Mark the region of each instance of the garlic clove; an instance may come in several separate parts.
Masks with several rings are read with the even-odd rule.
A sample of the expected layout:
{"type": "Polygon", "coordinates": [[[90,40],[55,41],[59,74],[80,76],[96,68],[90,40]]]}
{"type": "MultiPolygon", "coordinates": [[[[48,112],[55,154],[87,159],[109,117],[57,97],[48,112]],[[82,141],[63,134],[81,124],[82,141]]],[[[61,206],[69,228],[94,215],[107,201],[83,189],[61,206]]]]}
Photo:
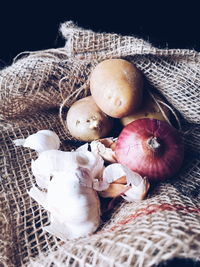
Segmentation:
{"type": "Polygon", "coordinates": [[[81,151],[79,151],[77,152],[76,150],[76,161],[79,166],[89,166],[93,164],[94,164],[94,163],[96,160],[96,158],[92,155],[89,153],[81,151]]]}
{"type": "Polygon", "coordinates": [[[122,167],[124,171],[126,174],[127,185],[130,186],[139,186],[141,182],[142,180],[143,182],[143,177],[139,174],[138,173],[131,170],[126,166],[122,165],[122,167]]]}
{"type": "Polygon", "coordinates": [[[143,178],[140,183],[140,184],[136,186],[134,185],[130,186],[132,187],[126,191],[122,196],[126,201],[131,202],[139,200],[143,200],[146,196],[149,189],[150,185],[147,179],[148,178],[143,178]]]}
{"type": "Polygon", "coordinates": [[[150,185],[147,179],[148,178],[142,178],[142,176],[135,172],[131,170],[127,167],[121,164],[117,163],[114,163],[106,167],[103,173],[103,181],[110,183],[110,184],[109,188],[104,192],[99,193],[103,197],[115,197],[120,195],[121,194],[124,199],[130,202],[132,201],[144,199],[149,189],[150,185]],[[126,185],[117,183],[115,182],[120,180],[124,181],[124,176],[126,179],[126,185]]]}
{"type": "Polygon", "coordinates": [[[104,161],[100,156],[88,151],[85,152],[81,151],[76,151],[68,152],[56,150],[49,150],[43,152],[39,154],[38,158],[36,160],[32,160],[31,168],[34,176],[35,176],[37,185],[42,188],[48,189],[49,183],[52,176],[54,172],[60,171],[64,171],[69,172],[74,171],[79,168],[81,168],[89,171],[92,178],[93,179],[101,177],[104,169],[104,161]]]}
{"type": "Polygon", "coordinates": [[[57,134],[54,132],[50,130],[41,130],[36,133],[43,134],[50,137],[51,138],[51,142],[54,143],[54,148],[52,149],[57,149],[57,151],[60,147],[60,143],[61,143],[59,138],[57,134]]]}
{"type": "Polygon", "coordinates": [[[25,139],[16,139],[14,140],[13,141],[14,145],[17,146],[23,146],[25,141],[25,139]]]}
{"type": "Polygon", "coordinates": [[[115,163],[116,162],[116,158],[114,150],[112,148],[114,143],[115,143],[113,138],[111,136],[110,138],[106,138],[93,141],[90,143],[91,151],[96,154],[98,154],[106,161],[111,163],[115,163]]]}
{"type": "Polygon", "coordinates": [[[93,183],[90,171],[86,168],[78,167],[75,171],[75,176],[78,178],[80,185],[91,188],[93,187],[93,183]]]}
{"type": "Polygon", "coordinates": [[[50,181],[50,176],[49,172],[45,172],[44,170],[46,169],[42,168],[41,169],[42,163],[41,165],[39,160],[32,160],[31,163],[31,169],[34,176],[36,180],[37,185],[41,188],[46,189],[48,188],[48,185],[50,181]],[[42,170],[44,171],[41,171],[42,170]]]}
{"type": "Polygon", "coordinates": [[[94,179],[93,182],[93,189],[100,192],[108,189],[110,185],[110,184],[105,181],[96,179],[94,179]]]}
{"type": "Polygon", "coordinates": [[[101,191],[106,189],[107,187],[108,189],[108,183],[104,181],[101,181],[96,178],[98,178],[102,177],[102,174],[105,167],[104,166],[104,161],[100,155],[94,153],[87,150],[89,146],[88,147],[88,143],[78,148],[76,151],[77,154],[76,159],[78,163],[79,167],[83,167],[88,169],[90,170],[90,174],[93,179],[93,189],[95,189],[97,191],[101,191]]]}
{"type": "MultiPolygon", "coordinates": [[[[48,209],[51,213],[51,214],[59,223],[63,223],[67,222],[71,224],[81,223],[88,219],[88,215],[86,214],[89,210],[88,203],[94,204],[98,204],[96,208],[98,209],[99,201],[94,190],[90,187],[85,186],[81,183],[84,179],[88,180],[88,177],[84,177],[85,173],[81,172],[77,175],[77,172],[72,171],[66,172],[62,172],[60,171],[55,173],[49,185],[47,196],[48,209]],[[91,197],[92,201],[90,202],[91,197]]],[[[90,213],[92,217],[96,214],[90,213]]]]}
{"type": "Polygon", "coordinates": [[[57,134],[50,130],[41,130],[29,136],[25,139],[17,139],[13,141],[15,145],[19,146],[21,145],[35,150],[39,153],[43,152],[44,151],[53,149],[58,150],[60,146],[60,140],[57,134]]]}
{"type": "Polygon", "coordinates": [[[75,150],[77,152],[87,152],[89,147],[89,144],[87,143],[83,145],[82,145],[75,150]]]}
{"type": "Polygon", "coordinates": [[[117,138],[111,137],[106,137],[108,138],[104,138],[96,140],[94,141],[97,141],[104,145],[105,147],[110,148],[114,148],[115,143],[116,145],[117,138]]]}
{"type": "Polygon", "coordinates": [[[76,156],[75,158],[76,154],[75,152],[68,152],[56,150],[49,150],[43,152],[39,154],[38,158],[36,160],[32,160],[31,166],[32,172],[36,179],[36,182],[39,187],[47,189],[49,185],[50,180],[54,172],[59,171],[64,171],[75,170],[77,167],[76,156]]]}
{"type": "Polygon", "coordinates": [[[66,240],[71,239],[70,237],[70,233],[67,228],[65,224],[58,221],[51,215],[50,224],[44,227],[43,230],[49,233],[50,234],[55,236],[64,241],[68,241],[66,240]]]}
{"type": "Polygon", "coordinates": [[[35,201],[46,209],[48,209],[47,200],[47,193],[40,190],[35,186],[33,185],[31,189],[28,192],[29,196],[35,200],[35,201]]]}
{"type": "Polygon", "coordinates": [[[50,139],[49,137],[44,135],[44,134],[37,133],[32,135],[31,135],[28,137],[26,139],[23,145],[25,147],[30,148],[37,151],[39,153],[43,152],[43,151],[51,149],[51,145],[49,145],[50,141],[50,139]]]}
{"type": "Polygon", "coordinates": [[[92,152],[83,150],[81,149],[82,150],[78,150],[74,151],[78,154],[76,154],[76,160],[79,166],[82,167],[89,169],[93,178],[97,178],[102,176],[102,174],[104,167],[104,161],[101,156],[92,152]]]}
{"type": "Polygon", "coordinates": [[[103,180],[107,181],[108,183],[112,183],[118,180],[118,179],[123,177],[124,175],[126,178],[127,174],[126,172],[128,172],[124,166],[122,164],[118,163],[114,163],[109,165],[104,169],[103,174],[103,180]]]}
{"type": "Polygon", "coordinates": [[[103,173],[103,171],[105,168],[104,164],[104,160],[98,155],[93,154],[96,156],[96,160],[95,164],[91,170],[91,174],[93,178],[94,180],[94,178],[98,179],[98,178],[102,177],[103,173]]]}

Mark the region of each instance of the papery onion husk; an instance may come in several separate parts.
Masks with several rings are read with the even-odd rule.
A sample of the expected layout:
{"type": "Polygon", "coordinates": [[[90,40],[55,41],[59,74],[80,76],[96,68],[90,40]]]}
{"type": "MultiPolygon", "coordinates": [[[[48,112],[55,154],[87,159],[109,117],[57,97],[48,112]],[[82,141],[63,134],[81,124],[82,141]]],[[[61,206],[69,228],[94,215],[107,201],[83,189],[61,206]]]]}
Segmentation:
{"type": "Polygon", "coordinates": [[[117,162],[116,159],[115,151],[116,141],[113,137],[108,137],[110,138],[106,138],[95,140],[90,143],[91,151],[96,154],[99,154],[106,162],[113,163],[117,162]]]}
{"type": "Polygon", "coordinates": [[[121,184],[113,183],[109,185],[109,188],[101,192],[99,192],[99,195],[104,198],[113,198],[119,196],[123,193],[129,189],[129,188],[125,186],[127,185],[121,184]]]}
{"type": "Polygon", "coordinates": [[[134,172],[127,167],[119,163],[114,163],[109,165],[104,169],[103,174],[103,181],[108,183],[109,187],[104,190],[101,191],[103,192],[99,192],[100,196],[104,198],[113,198],[121,196],[122,197],[129,202],[140,200],[144,199],[149,189],[150,184],[149,183],[147,178],[142,176],[135,172],[134,172]]]}
{"type": "Polygon", "coordinates": [[[184,155],[184,150],[182,137],[178,130],[171,126],[166,122],[154,119],[140,119],[130,123],[123,129],[118,138],[115,151],[118,162],[125,165],[142,176],[146,176],[151,182],[156,182],[164,179],[173,177],[179,170],[182,164],[184,155]]]}

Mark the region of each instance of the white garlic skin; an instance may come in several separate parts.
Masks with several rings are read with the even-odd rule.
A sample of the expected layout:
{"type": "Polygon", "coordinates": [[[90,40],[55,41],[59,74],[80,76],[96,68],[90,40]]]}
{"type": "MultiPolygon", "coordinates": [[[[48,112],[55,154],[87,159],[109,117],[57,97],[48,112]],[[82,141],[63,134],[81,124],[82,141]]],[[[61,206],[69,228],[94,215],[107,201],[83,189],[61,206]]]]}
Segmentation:
{"type": "MultiPolygon", "coordinates": [[[[96,192],[91,187],[87,187],[81,184],[78,176],[82,176],[81,170],[77,170],[77,172],[81,172],[78,175],[73,172],[63,173],[64,172],[59,172],[55,174],[49,185],[47,195],[47,208],[51,214],[51,224],[45,228],[46,230],[51,233],[55,232],[58,227],[57,236],[63,240],[72,239],[80,237],[86,236],[94,232],[98,227],[100,223],[100,202],[96,192]]],[[[89,179],[86,176],[85,179],[89,179]]]]}
{"type": "Polygon", "coordinates": [[[60,140],[56,133],[52,132],[54,131],[46,130],[41,130],[34,134],[33,134],[26,138],[25,142],[24,143],[24,147],[28,147],[35,150],[39,153],[41,153],[41,152],[53,149],[59,149],[60,145],[60,140]]]}
{"type": "Polygon", "coordinates": [[[140,184],[136,186],[131,186],[131,188],[125,192],[122,196],[126,201],[130,202],[134,202],[138,200],[143,200],[145,198],[150,187],[150,183],[148,181],[146,177],[141,180],[140,184]]]}
{"type": "Polygon", "coordinates": [[[53,149],[58,150],[60,147],[60,140],[57,134],[54,132],[50,130],[41,130],[36,133],[32,134],[25,139],[17,139],[13,141],[16,146],[21,146],[30,148],[38,152],[38,153],[42,153],[41,152],[53,149]]]}
{"type": "Polygon", "coordinates": [[[87,146],[84,146],[77,150],[78,151],[67,152],[56,150],[50,150],[40,153],[37,159],[32,161],[32,171],[36,179],[37,186],[47,190],[45,192],[40,190],[35,186],[33,186],[28,193],[32,198],[50,212],[50,224],[44,228],[47,232],[56,236],[62,240],[74,239],[86,236],[95,232],[100,224],[100,202],[97,193],[94,188],[100,189],[107,186],[107,183],[98,182],[98,178],[101,177],[104,169],[104,162],[101,156],[95,154],[87,150],[87,146]]]}
{"type": "Polygon", "coordinates": [[[98,154],[106,161],[110,163],[115,163],[117,162],[115,152],[116,151],[112,150],[111,145],[114,144],[113,138],[112,137],[110,138],[106,138],[92,141],[90,144],[91,150],[94,153],[98,154]]]}
{"type": "Polygon", "coordinates": [[[68,152],[56,150],[49,150],[43,152],[39,154],[39,157],[34,161],[33,159],[31,166],[34,177],[35,175],[37,185],[42,188],[47,188],[50,181],[51,177],[55,172],[64,171],[69,172],[70,170],[73,171],[79,166],[89,169],[92,177],[97,178],[101,176],[104,168],[104,163],[103,159],[99,156],[91,152],[87,151],[83,152],[79,151],[68,152]]]}
{"type": "MultiPolygon", "coordinates": [[[[43,229],[51,234],[56,236],[64,241],[71,239],[75,239],[81,237],[88,236],[96,231],[100,223],[100,202],[96,191],[91,187],[87,187],[81,184],[79,178],[82,176],[81,180],[88,179],[87,175],[83,177],[80,169],[80,174],[75,174],[74,172],[66,174],[65,172],[58,172],[54,174],[48,188],[48,191],[46,192],[40,190],[35,186],[32,187],[28,193],[30,196],[47,210],[50,212],[50,224],[43,229]]],[[[90,179],[90,183],[92,182],[90,179]]]]}
{"type": "MultiPolygon", "coordinates": [[[[144,178],[139,174],[131,170],[126,166],[119,163],[114,163],[109,165],[104,169],[103,174],[103,181],[104,181],[110,184],[114,182],[118,179],[122,177],[125,177],[126,181],[126,185],[123,185],[125,191],[121,193],[121,195],[126,201],[131,202],[137,201],[139,200],[143,200],[147,194],[150,186],[150,184],[147,178],[145,176],[144,178]]],[[[107,192],[102,192],[100,195],[104,197],[109,197],[110,192],[109,191],[109,187],[107,192]]],[[[122,186],[119,183],[119,187],[122,186]]],[[[113,191],[112,194],[113,196],[113,191]]]]}

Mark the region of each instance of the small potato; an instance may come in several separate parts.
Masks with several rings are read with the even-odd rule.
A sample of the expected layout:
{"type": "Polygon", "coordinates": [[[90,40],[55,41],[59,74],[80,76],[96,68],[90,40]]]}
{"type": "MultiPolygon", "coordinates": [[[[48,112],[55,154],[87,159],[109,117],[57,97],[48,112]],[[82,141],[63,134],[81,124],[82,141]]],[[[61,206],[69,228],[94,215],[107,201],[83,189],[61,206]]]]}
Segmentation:
{"type": "MultiPolygon", "coordinates": [[[[165,119],[160,109],[156,103],[150,95],[146,92],[145,92],[143,100],[143,102],[138,110],[132,114],[128,116],[121,118],[121,120],[120,120],[123,126],[125,126],[135,120],[143,118],[151,118],[160,120],[165,121],[165,119]]],[[[163,110],[163,111],[169,119],[170,113],[169,109],[165,106],[161,104],[160,104],[163,110]]],[[[154,97],[158,100],[162,100],[162,98],[156,94],[154,94],[154,97]]]]}
{"type": "Polygon", "coordinates": [[[112,117],[117,118],[121,118],[130,114],[134,111],[138,109],[142,101],[143,91],[143,78],[141,72],[132,64],[129,61],[121,59],[109,59],[103,61],[96,66],[92,72],[90,78],[90,87],[91,93],[96,103],[103,112],[112,117]]]}
{"type": "Polygon", "coordinates": [[[67,124],[68,129],[72,136],[79,140],[84,141],[91,141],[104,137],[109,133],[112,128],[113,124],[113,119],[109,117],[101,111],[94,101],[92,97],[93,96],[88,96],[77,101],[71,106],[67,114],[66,122],[67,124]]]}

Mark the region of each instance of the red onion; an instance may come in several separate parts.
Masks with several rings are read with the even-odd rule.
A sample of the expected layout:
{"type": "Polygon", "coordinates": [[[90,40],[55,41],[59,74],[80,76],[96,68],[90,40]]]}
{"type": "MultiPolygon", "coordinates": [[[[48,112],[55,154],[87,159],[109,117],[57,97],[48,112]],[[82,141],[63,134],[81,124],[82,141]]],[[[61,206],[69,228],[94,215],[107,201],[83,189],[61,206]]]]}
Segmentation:
{"type": "Polygon", "coordinates": [[[172,177],[173,175],[177,173],[180,168],[183,161],[183,157],[184,153],[182,139],[180,133],[175,128],[171,126],[166,122],[154,119],[139,119],[130,123],[123,129],[118,138],[115,151],[118,162],[127,166],[132,170],[139,173],[142,176],[146,176],[152,182],[161,180],[172,177]]]}

